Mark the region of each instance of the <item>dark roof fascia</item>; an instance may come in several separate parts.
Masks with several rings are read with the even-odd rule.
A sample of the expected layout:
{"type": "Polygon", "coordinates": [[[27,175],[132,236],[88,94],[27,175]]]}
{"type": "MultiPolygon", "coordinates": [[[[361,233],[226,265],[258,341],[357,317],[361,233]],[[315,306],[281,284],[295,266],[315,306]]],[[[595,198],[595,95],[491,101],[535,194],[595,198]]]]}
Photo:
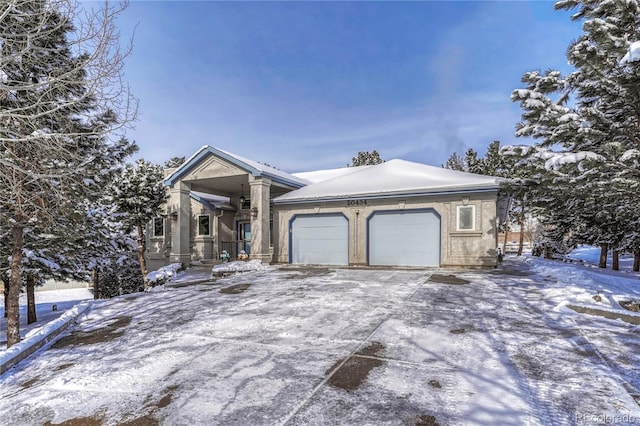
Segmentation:
{"type": "Polygon", "coordinates": [[[382,194],[355,194],[351,196],[331,197],[324,197],[288,200],[281,200],[273,199],[271,203],[277,205],[300,204],[326,202],[334,202],[347,201],[357,199],[389,199],[405,197],[410,198],[429,196],[428,197],[443,195],[453,195],[479,193],[495,192],[499,193],[499,187],[493,188],[469,189],[446,191],[404,193],[398,192],[382,194]]]}

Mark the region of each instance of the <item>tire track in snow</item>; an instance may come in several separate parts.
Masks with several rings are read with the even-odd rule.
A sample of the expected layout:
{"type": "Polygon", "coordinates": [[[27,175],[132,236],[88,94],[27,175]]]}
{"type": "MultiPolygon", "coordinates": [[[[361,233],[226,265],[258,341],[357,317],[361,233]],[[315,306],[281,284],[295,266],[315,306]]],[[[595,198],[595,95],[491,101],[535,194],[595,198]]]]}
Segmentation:
{"type": "MultiPolygon", "coordinates": [[[[344,358],[341,363],[334,367],[332,371],[317,385],[313,389],[309,394],[290,411],[291,412],[276,424],[283,426],[287,425],[314,397],[329,381],[338,370],[343,367],[346,362],[359,351],[366,346],[366,344],[373,335],[400,309],[404,306],[404,303],[398,303],[394,309],[389,312],[365,338],[361,340],[359,344],[346,356],[344,358]]],[[[432,274],[428,273],[425,278],[421,278],[420,282],[416,282],[416,286],[410,293],[400,301],[405,302],[411,299],[414,295],[425,283],[432,274]]]]}
{"type": "MultiPolygon", "coordinates": [[[[576,347],[576,341],[588,341],[574,322],[570,324],[563,318],[553,318],[550,314],[549,307],[545,303],[541,285],[530,279],[520,280],[517,285],[500,277],[491,277],[487,279],[519,303],[520,312],[519,320],[526,314],[527,321],[519,321],[519,335],[528,336],[525,345],[509,344],[503,345],[511,363],[521,374],[523,388],[527,389],[542,424],[575,424],[578,415],[596,413],[600,414],[613,406],[612,399],[616,391],[610,388],[608,382],[615,382],[628,393],[629,389],[625,387],[614,370],[597,351],[593,344],[586,353],[583,346],[576,347]],[[563,360],[558,365],[555,360],[563,360]]],[[[505,318],[512,322],[517,316],[505,318]]]]}

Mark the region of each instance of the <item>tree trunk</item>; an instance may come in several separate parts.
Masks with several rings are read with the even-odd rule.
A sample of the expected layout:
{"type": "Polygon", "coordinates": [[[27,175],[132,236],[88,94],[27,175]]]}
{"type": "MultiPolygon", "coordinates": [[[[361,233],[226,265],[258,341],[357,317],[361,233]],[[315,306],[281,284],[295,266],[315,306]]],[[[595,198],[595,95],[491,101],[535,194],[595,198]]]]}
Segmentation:
{"type": "Polygon", "coordinates": [[[617,248],[614,248],[612,254],[612,270],[619,271],[619,252],[617,248]]]}
{"type": "Polygon", "coordinates": [[[599,264],[599,268],[606,268],[607,266],[607,259],[608,245],[606,244],[601,244],[600,246],[601,250],[600,251],[599,264]]]}
{"type": "Polygon", "coordinates": [[[144,249],[145,251],[144,243],[144,239],[143,226],[141,222],[137,222],[137,229],[138,234],[137,243],[138,245],[137,250],[138,258],[142,275],[144,286],[144,290],[147,291],[148,287],[147,272],[146,261],[144,255],[144,249]]]}
{"type": "Polygon", "coordinates": [[[8,301],[7,310],[7,348],[8,348],[20,342],[19,305],[19,298],[21,283],[22,270],[21,266],[22,260],[23,238],[23,227],[20,225],[13,225],[12,232],[11,274],[9,282],[9,290],[7,296],[8,301]]]}
{"type": "MultiPolygon", "coordinates": [[[[505,222],[505,231],[504,235],[503,248],[502,252],[506,255],[506,251],[508,238],[509,234],[509,223],[507,222],[505,222]]],[[[507,219],[508,221],[508,216],[507,219]]]]}
{"type": "Polygon", "coordinates": [[[3,289],[4,297],[4,318],[7,318],[8,314],[8,310],[9,292],[9,282],[7,279],[3,279],[4,291],[3,289]]]}
{"type": "Polygon", "coordinates": [[[35,275],[28,274],[26,282],[27,296],[27,324],[31,324],[37,321],[36,307],[35,300],[35,275]]]}
{"type": "Polygon", "coordinates": [[[640,270],[640,251],[638,250],[637,249],[634,253],[633,272],[639,272],[640,270]]]}
{"type": "Polygon", "coordinates": [[[517,256],[521,256],[523,252],[524,236],[524,214],[523,212],[519,220],[520,231],[519,236],[519,244],[517,254],[517,256]]]}
{"type": "Polygon", "coordinates": [[[94,269],[93,272],[93,287],[94,299],[96,299],[96,300],[100,298],[99,291],[99,273],[98,269],[94,269]]]}

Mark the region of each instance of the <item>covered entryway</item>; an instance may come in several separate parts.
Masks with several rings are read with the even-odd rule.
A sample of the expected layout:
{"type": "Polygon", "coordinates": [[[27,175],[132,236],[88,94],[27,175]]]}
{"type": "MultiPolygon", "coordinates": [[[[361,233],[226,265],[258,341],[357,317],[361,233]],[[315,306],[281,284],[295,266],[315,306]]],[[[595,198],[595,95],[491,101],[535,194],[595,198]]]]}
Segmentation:
{"type": "Polygon", "coordinates": [[[296,264],[348,265],[348,220],[343,214],[329,214],[327,215],[306,215],[294,216],[290,222],[290,262],[296,264]]]}
{"type": "Polygon", "coordinates": [[[396,266],[419,266],[436,267],[440,266],[440,216],[432,209],[422,210],[392,211],[388,212],[383,211],[375,212],[368,218],[368,264],[373,265],[396,266]]]}

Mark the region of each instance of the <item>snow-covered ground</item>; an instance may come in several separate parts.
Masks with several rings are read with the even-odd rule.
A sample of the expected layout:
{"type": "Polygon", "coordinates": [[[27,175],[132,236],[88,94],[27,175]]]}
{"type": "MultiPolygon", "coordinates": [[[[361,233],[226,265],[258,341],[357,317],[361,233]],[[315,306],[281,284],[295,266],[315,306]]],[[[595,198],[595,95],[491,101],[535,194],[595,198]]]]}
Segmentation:
{"type": "MultiPolygon", "coordinates": [[[[20,332],[22,339],[27,338],[40,330],[45,324],[54,320],[59,317],[66,311],[84,300],[93,299],[93,295],[90,289],[86,288],[62,288],[64,289],[37,291],[34,294],[36,305],[37,322],[32,324],[27,324],[26,303],[27,305],[26,292],[20,295],[20,332]],[[53,310],[55,304],[56,310],[53,310]]],[[[0,332],[0,351],[4,350],[6,343],[6,332],[7,324],[4,318],[4,295],[0,295],[0,332]]]]}
{"type": "Polygon", "coordinates": [[[199,425],[408,424],[485,425],[640,424],[640,372],[640,327],[622,321],[574,312],[568,304],[634,314],[619,307],[618,300],[640,299],[639,276],[530,257],[508,257],[497,270],[406,270],[308,268],[265,268],[206,282],[207,273],[180,273],[174,284],[156,288],[151,293],[130,295],[97,302],[75,330],[27,362],[1,376],[0,418],[7,424],[43,424],[74,420],[75,424],[182,424],[199,425]],[[201,283],[187,285],[192,278],[201,283]],[[601,294],[600,303],[592,297],[601,294]]]}

